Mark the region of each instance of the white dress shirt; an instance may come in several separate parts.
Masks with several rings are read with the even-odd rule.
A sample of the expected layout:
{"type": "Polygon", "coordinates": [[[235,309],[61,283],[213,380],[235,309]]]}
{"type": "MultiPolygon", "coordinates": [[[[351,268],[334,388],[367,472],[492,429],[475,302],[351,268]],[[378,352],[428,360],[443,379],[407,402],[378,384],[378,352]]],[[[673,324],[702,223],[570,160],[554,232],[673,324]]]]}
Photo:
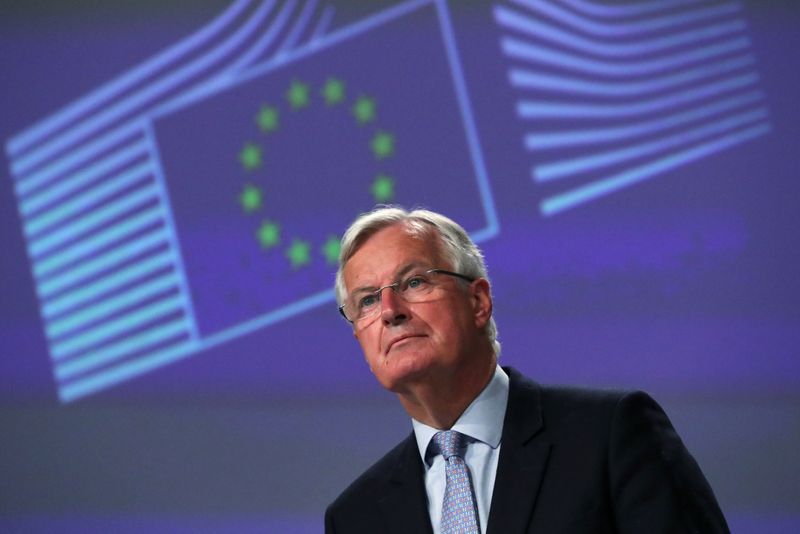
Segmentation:
{"type": "MultiPolygon", "coordinates": [[[[509,378],[498,364],[489,383],[463,413],[450,430],[455,430],[467,436],[468,444],[465,455],[465,462],[469,468],[477,503],[481,532],[486,532],[499,456],[503,423],[507,404],[509,388],[509,378]]],[[[440,534],[440,525],[446,480],[445,475],[445,461],[440,454],[428,454],[428,447],[434,435],[441,430],[424,424],[412,418],[412,422],[418,447],[426,469],[425,482],[428,500],[428,509],[434,533],[440,534]]]]}

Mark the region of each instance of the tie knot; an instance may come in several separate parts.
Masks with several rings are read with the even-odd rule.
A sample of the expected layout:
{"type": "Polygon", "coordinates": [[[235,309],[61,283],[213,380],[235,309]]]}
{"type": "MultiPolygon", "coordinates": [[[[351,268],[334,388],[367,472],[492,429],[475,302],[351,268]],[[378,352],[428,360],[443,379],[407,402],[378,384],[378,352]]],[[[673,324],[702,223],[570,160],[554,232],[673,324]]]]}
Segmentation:
{"type": "Polygon", "coordinates": [[[465,436],[457,431],[450,430],[448,431],[441,431],[435,434],[433,438],[437,451],[447,460],[454,456],[461,458],[463,458],[463,454],[466,443],[465,436]]]}

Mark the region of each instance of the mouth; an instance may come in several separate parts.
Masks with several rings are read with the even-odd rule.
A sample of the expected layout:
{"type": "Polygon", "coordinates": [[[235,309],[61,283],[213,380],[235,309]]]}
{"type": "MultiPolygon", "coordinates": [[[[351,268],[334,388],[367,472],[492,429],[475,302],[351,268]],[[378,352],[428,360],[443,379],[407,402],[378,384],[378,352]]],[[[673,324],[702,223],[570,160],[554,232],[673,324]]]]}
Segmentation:
{"type": "Polygon", "coordinates": [[[386,353],[390,352],[395,346],[400,345],[407,341],[412,339],[424,337],[423,335],[411,334],[407,335],[404,335],[392,340],[387,347],[386,353]]]}

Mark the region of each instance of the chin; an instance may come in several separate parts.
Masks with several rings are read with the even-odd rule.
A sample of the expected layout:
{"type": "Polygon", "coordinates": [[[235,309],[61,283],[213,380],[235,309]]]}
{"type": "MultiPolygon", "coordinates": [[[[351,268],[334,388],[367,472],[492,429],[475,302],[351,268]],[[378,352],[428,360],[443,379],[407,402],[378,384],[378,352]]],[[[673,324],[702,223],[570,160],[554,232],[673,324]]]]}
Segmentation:
{"type": "Polygon", "coordinates": [[[410,384],[425,376],[430,368],[432,363],[431,358],[427,355],[409,352],[400,354],[390,355],[385,359],[386,365],[378,377],[379,381],[387,390],[395,392],[401,392],[410,384]]]}

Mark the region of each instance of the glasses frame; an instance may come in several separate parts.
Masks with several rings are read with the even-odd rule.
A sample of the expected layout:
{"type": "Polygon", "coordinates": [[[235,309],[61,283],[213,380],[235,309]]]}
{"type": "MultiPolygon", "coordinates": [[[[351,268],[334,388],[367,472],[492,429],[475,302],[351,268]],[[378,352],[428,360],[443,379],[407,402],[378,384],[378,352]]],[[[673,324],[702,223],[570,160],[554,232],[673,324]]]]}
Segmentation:
{"type": "MultiPolygon", "coordinates": [[[[462,274],[442,269],[434,268],[423,272],[422,274],[432,274],[430,273],[442,274],[460,279],[470,283],[474,282],[477,278],[472,277],[462,274]]],[[[369,294],[376,295],[382,301],[380,297],[383,291],[388,288],[391,288],[394,293],[399,296],[397,290],[400,284],[404,280],[398,280],[393,283],[382,286],[369,294]]],[[[355,321],[349,319],[345,313],[344,309],[347,304],[343,304],[338,307],[338,311],[345,320],[353,326],[357,320],[355,321]]]]}

